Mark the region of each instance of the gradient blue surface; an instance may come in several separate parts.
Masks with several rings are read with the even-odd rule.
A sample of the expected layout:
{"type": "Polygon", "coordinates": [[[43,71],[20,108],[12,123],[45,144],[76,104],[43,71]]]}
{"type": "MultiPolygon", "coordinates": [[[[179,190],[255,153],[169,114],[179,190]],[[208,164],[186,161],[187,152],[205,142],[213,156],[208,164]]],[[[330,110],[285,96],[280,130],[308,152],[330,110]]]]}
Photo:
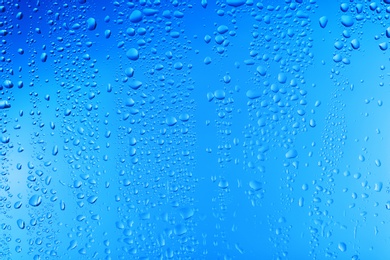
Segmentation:
{"type": "Polygon", "coordinates": [[[74,1],[3,1],[0,5],[0,111],[0,153],[1,159],[0,186],[0,259],[337,259],[388,259],[390,201],[388,100],[390,94],[388,53],[390,1],[321,1],[311,0],[255,1],[249,0],[199,1],[104,1],[78,0],[74,1]]]}

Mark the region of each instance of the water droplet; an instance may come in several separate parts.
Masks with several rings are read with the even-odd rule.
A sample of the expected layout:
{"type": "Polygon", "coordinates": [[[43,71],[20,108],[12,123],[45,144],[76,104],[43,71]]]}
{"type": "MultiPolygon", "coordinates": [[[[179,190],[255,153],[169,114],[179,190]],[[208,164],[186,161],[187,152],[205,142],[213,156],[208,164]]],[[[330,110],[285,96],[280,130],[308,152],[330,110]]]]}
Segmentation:
{"type": "Polygon", "coordinates": [[[168,126],[173,126],[177,123],[177,119],[175,117],[171,116],[169,116],[168,118],[167,116],[166,123],[168,126]]]}
{"type": "Polygon", "coordinates": [[[246,96],[250,99],[256,99],[260,97],[261,97],[261,91],[257,89],[253,89],[255,90],[249,90],[246,92],[246,96]]]}
{"type": "Polygon", "coordinates": [[[126,53],[126,55],[128,58],[129,59],[134,61],[139,59],[139,53],[137,49],[133,48],[129,49],[126,53]]]}
{"type": "Polygon", "coordinates": [[[52,150],[52,155],[56,156],[58,153],[58,147],[59,146],[55,145],[52,150]]]}
{"type": "Polygon", "coordinates": [[[179,70],[181,70],[183,68],[183,64],[180,62],[176,62],[174,65],[174,69],[179,70]]]}
{"type": "Polygon", "coordinates": [[[378,159],[375,160],[375,165],[378,167],[382,166],[381,165],[381,161],[378,159]]]}
{"type": "Polygon", "coordinates": [[[17,209],[21,208],[22,204],[22,202],[21,201],[17,201],[16,203],[15,201],[14,208],[17,209]]]}
{"type": "Polygon", "coordinates": [[[302,197],[300,197],[298,201],[298,205],[301,207],[305,206],[304,205],[304,198],[302,197]]]}
{"type": "Polygon", "coordinates": [[[40,57],[40,58],[42,62],[46,62],[47,60],[47,56],[48,58],[47,53],[42,53],[40,57]]]}
{"type": "Polygon", "coordinates": [[[340,10],[343,12],[347,12],[349,8],[349,7],[348,3],[342,3],[340,6],[340,10]]]}
{"type": "Polygon", "coordinates": [[[339,54],[337,54],[333,56],[333,61],[337,63],[342,61],[342,56],[339,54]]]}
{"type": "Polygon", "coordinates": [[[217,28],[217,32],[221,34],[223,34],[227,32],[228,31],[228,27],[225,25],[221,25],[217,28]]]}
{"type": "Polygon", "coordinates": [[[353,17],[348,15],[342,15],[341,17],[341,21],[342,25],[344,25],[346,27],[351,27],[354,23],[353,17]]]}
{"type": "Polygon", "coordinates": [[[134,10],[131,14],[130,17],[130,21],[134,23],[137,23],[141,21],[143,16],[142,12],[138,10],[134,10]]]}
{"type": "Polygon", "coordinates": [[[87,29],[93,31],[91,30],[95,30],[97,25],[96,20],[94,18],[90,18],[88,19],[87,20],[87,29]]]}
{"type": "Polygon", "coordinates": [[[389,26],[386,30],[386,37],[389,38],[390,38],[390,28],[389,26]]]}
{"type": "Polygon", "coordinates": [[[180,211],[180,214],[183,219],[187,219],[191,218],[194,214],[194,210],[193,209],[188,207],[183,207],[185,208],[182,208],[178,211],[180,211]]]}
{"type": "Polygon", "coordinates": [[[223,189],[229,188],[228,187],[229,185],[227,180],[220,180],[218,184],[218,188],[219,187],[223,189]]]}
{"type": "Polygon", "coordinates": [[[177,224],[174,228],[174,233],[179,236],[184,235],[186,232],[187,234],[187,227],[186,229],[185,225],[181,224],[177,224]]]}
{"type": "Polygon", "coordinates": [[[69,109],[65,109],[64,114],[65,116],[69,116],[70,115],[72,111],[69,109]]]}
{"type": "Polygon", "coordinates": [[[188,121],[190,117],[189,114],[185,113],[183,115],[182,113],[179,117],[180,120],[184,122],[188,121]]]}
{"type": "Polygon", "coordinates": [[[383,187],[383,183],[381,182],[377,182],[379,183],[375,183],[374,188],[374,189],[376,192],[380,192],[381,191],[383,187]]]}
{"type": "Polygon", "coordinates": [[[8,80],[4,80],[2,84],[2,87],[10,89],[11,88],[13,88],[14,84],[13,85],[12,81],[8,80]]]}
{"type": "Polygon", "coordinates": [[[34,207],[36,207],[40,205],[42,201],[42,197],[38,195],[33,195],[29,200],[29,204],[34,207]]]}
{"type": "Polygon", "coordinates": [[[351,45],[354,49],[358,49],[360,46],[360,42],[356,39],[354,39],[351,41],[351,45]]]}
{"type": "Polygon", "coordinates": [[[67,250],[71,250],[76,248],[77,246],[77,241],[75,240],[71,240],[69,245],[67,249],[67,250]]]}
{"type": "Polygon", "coordinates": [[[279,73],[278,75],[278,79],[279,83],[283,84],[286,83],[287,79],[287,76],[283,73],[279,73]]]}
{"type": "Polygon", "coordinates": [[[262,66],[258,66],[256,69],[258,73],[262,76],[265,76],[266,74],[266,69],[262,66]]]}
{"type": "Polygon", "coordinates": [[[221,100],[224,99],[226,94],[225,95],[225,91],[221,90],[216,90],[214,93],[214,97],[217,99],[221,100]]]}
{"type": "Polygon", "coordinates": [[[288,151],[285,155],[286,158],[288,159],[292,159],[297,157],[298,156],[298,152],[296,150],[292,149],[288,151]]]}
{"type": "Polygon", "coordinates": [[[143,213],[139,214],[140,219],[143,220],[149,220],[151,218],[151,214],[148,212],[143,213]]]}
{"type": "Polygon", "coordinates": [[[23,13],[22,12],[18,12],[16,16],[16,17],[18,20],[22,20],[23,18],[23,13]]]}
{"type": "Polygon", "coordinates": [[[98,197],[99,196],[93,195],[89,197],[88,197],[87,201],[91,204],[93,204],[97,201],[98,197]]]}
{"type": "Polygon", "coordinates": [[[142,86],[142,82],[137,80],[134,80],[130,82],[129,85],[132,89],[136,90],[140,88],[142,86]]]}
{"type": "Polygon", "coordinates": [[[207,56],[204,60],[204,64],[209,65],[212,61],[211,57],[207,56]]]}
{"type": "Polygon", "coordinates": [[[385,50],[387,50],[388,46],[387,42],[383,42],[379,44],[379,48],[384,51],[385,50]]]}
{"type": "Polygon", "coordinates": [[[249,182],[249,184],[250,188],[254,190],[255,191],[257,191],[261,189],[262,187],[262,185],[259,181],[253,180],[249,182]]]}
{"type": "Polygon", "coordinates": [[[111,34],[111,30],[105,30],[104,35],[105,33],[105,37],[106,39],[110,38],[111,34]]]}
{"type": "Polygon", "coordinates": [[[184,13],[176,10],[176,12],[175,10],[173,15],[175,16],[173,17],[179,18],[183,18],[184,17],[184,13]]]}
{"type": "Polygon", "coordinates": [[[125,73],[127,77],[133,77],[134,75],[134,69],[132,67],[128,67],[127,69],[126,67],[125,73]]]}
{"type": "Polygon", "coordinates": [[[206,43],[210,43],[211,39],[211,36],[210,35],[206,35],[205,37],[204,35],[204,40],[206,43]]]}
{"type": "Polygon", "coordinates": [[[320,23],[321,28],[325,28],[326,27],[328,22],[328,18],[326,16],[322,16],[319,20],[319,25],[320,23]]]}
{"type": "Polygon", "coordinates": [[[347,245],[345,243],[341,242],[338,244],[338,247],[341,252],[345,252],[347,249],[347,245]]]}
{"type": "Polygon", "coordinates": [[[60,200],[60,208],[63,212],[64,211],[66,206],[64,201],[62,200],[60,200]]]}
{"type": "Polygon", "coordinates": [[[258,119],[257,123],[260,127],[264,127],[266,124],[266,119],[265,118],[262,118],[258,119]]]}
{"type": "Polygon", "coordinates": [[[18,219],[17,222],[17,224],[20,229],[24,229],[25,227],[25,223],[22,219],[18,219]]]}
{"type": "Polygon", "coordinates": [[[298,10],[296,14],[297,17],[300,18],[309,18],[309,15],[301,10],[298,10]]]}
{"type": "Polygon", "coordinates": [[[245,4],[246,0],[226,0],[226,3],[230,6],[237,7],[241,6],[245,4]]]}

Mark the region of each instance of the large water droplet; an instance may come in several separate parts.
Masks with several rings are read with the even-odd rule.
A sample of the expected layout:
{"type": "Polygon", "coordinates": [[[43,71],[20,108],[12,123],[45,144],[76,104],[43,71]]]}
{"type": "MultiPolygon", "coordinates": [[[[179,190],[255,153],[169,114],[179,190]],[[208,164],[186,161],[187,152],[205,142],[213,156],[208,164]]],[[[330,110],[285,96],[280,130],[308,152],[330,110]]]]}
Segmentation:
{"type": "Polygon", "coordinates": [[[186,233],[187,232],[187,228],[183,225],[181,224],[177,224],[174,229],[174,233],[179,236],[180,236],[186,233]]]}
{"type": "Polygon", "coordinates": [[[351,41],[351,45],[354,49],[358,49],[360,46],[360,42],[356,39],[354,39],[351,41]]]}
{"type": "Polygon", "coordinates": [[[292,159],[297,157],[298,156],[298,152],[294,149],[292,149],[288,151],[285,155],[286,158],[288,159],[292,159]]]}
{"type": "Polygon", "coordinates": [[[96,20],[93,18],[89,18],[87,21],[87,29],[93,31],[91,30],[95,30],[97,26],[96,20]]]}
{"type": "Polygon", "coordinates": [[[246,96],[250,99],[256,99],[260,97],[261,97],[261,91],[257,89],[252,89],[254,90],[249,90],[246,92],[246,96]]]}
{"type": "Polygon", "coordinates": [[[91,204],[93,204],[97,201],[98,197],[99,196],[93,195],[89,197],[88,197],[87,201],[91,204]]]}
{"type": "Polygon", "coordinates": [[[142,16],[143,16],[141,11],[137,10],[135,10],[131,13],[130,17],[130,21],[134,23],[138,23],[139,22],[142,20],[142,16]]]}
{"type": "Polygon", "coordinates": [[[319,25],[320,23],[321,28],[325,28],[328,22],[328,18],[326,16],[322,16],[319,20],[319,25]]]}
{"type": "Polygon", "coordinates": [[[249,184],[250,188],[254,190],[255,191],[257,191],[261,189],[262,187],[262,185],[259,181],[253,180],[249,182],[249,184]]]}
{"type": "Polygon", "coordinates": [[[42,197],[38,195],[33,195],[29,200],[29,204],[34,207],[36,207],[40,205],[42,201],[42,197]]]}
{"type": "Polygon", "coordinates": [[[238,7],[245,4],[246,0],[226,0],[226,2],[229,6],[238,7]]]}
{"type": "Polygon", "coordinates": [[[22,219],[18,219],[17,222],[17,224],[20,229],[24,229],[25,227],[25,223],[22,219]]]}
{"type": "Polygon", "coordinates": [[[187,219],[191,218],[194,214],[194,210],[193,209],[188,207],[185,207],[180,209],[180,214],[183,219],[187,219]]]}
{"type": "Polygon", "coordinates": [[[127,55],[128,59],[133,60],[133,61],[138,60],[139,56],[139,53],[137,49],[133,48],[129,49],[126,53],[126,57],[127,55]]]}
{"type": "Polygon", "coordinates": [[[4,80],[2,84],[3,87],[6,88],[13,88],[14,84],[13,85],[12,81],[7,79],[8,80],[4,80]]]}
{"type": "Polygon", "coordinates": [[[177,119],[175,117],[171,116],[169,116],[168,118],[167,116],[166,123],[168,126],[172,126],[176,124],[177,123],[177,119]]]}
{"type": "Polygon", "coordinates": [[[345,252],[347,250],[347,246],[344,242],[340,242],[338,245],[338,247],[341,252],[345,252]]]}
{"type": "Polygon", "coordinates": [[[342,25],[344,25],[346,27],[351,27],[354,23],[353,17],[348,15],[342,15],[341,17],[341,21],[342,25]]]}

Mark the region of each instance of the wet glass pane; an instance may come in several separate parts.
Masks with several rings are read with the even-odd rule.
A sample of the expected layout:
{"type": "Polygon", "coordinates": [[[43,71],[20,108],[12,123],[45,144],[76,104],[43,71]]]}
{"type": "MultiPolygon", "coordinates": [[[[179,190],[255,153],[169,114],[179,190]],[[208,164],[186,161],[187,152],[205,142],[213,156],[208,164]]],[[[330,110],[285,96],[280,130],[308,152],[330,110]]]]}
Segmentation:
{"type": "Polygon", "coordinates": [[[0,259],[354,259],[388,259],[389,250],[390,182],[390,125],[389,121],[390,81],[389,73],[390,0],[328,0],[227,0],[217,1],[107,0],[29,1],[12,0],[0,2],[0,259]]]}

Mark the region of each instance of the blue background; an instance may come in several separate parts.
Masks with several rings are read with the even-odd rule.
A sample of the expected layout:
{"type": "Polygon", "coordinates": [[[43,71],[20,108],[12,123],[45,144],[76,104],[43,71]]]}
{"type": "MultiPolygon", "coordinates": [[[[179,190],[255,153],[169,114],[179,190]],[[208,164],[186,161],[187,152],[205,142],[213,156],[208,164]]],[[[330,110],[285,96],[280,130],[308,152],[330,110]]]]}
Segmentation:
{"type": "Polygon", "coordinates": [[[318,1],[314,0],[256,1],[231,0],[223,1],[76,1],[11,1],[0,5],[1,139],[0,210],[0,259],[336,259],[389,259],[389,178],[388,123],[389,67],[387,31],[390,7],[385,1],[318,1]]]}

